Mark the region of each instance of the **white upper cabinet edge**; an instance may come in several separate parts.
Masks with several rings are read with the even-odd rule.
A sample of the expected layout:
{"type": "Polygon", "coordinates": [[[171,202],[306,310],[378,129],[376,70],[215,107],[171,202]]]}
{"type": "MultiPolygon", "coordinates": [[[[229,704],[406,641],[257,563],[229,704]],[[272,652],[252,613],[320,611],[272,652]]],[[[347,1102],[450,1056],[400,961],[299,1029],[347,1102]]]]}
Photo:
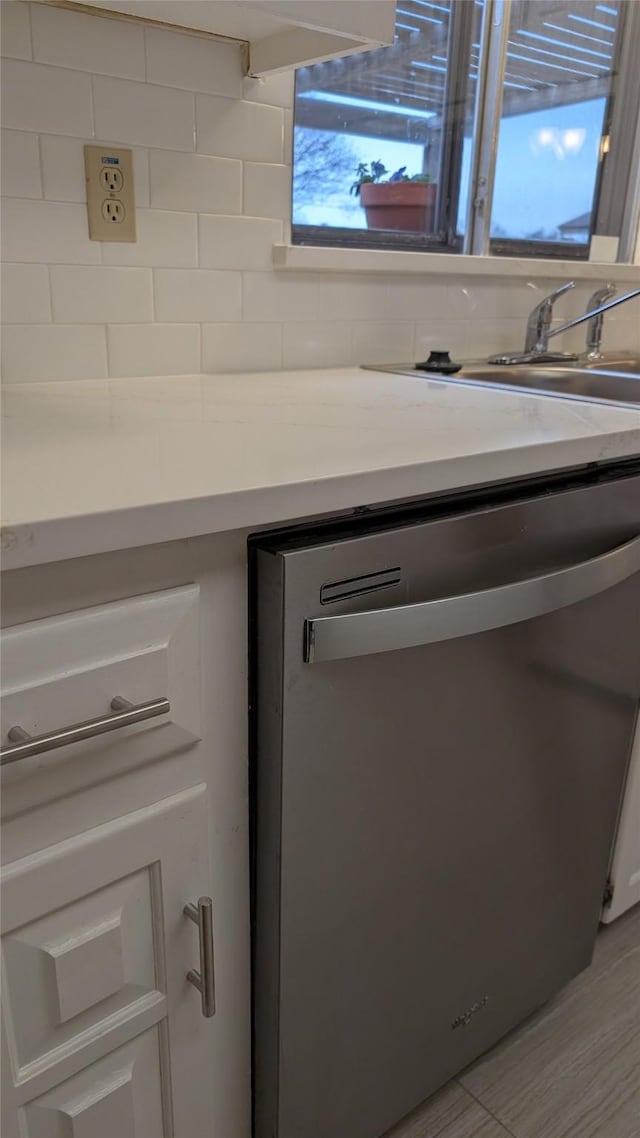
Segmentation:
{"type": "Polygon", "coordinates": [[[226,0],[84,0],[83,9],[88,5],[125,15],[238,40],[248,45],[248,74],[258,77],[394,43],[395,0],[259,0],[237,0],[232,5],[226,0]]]}

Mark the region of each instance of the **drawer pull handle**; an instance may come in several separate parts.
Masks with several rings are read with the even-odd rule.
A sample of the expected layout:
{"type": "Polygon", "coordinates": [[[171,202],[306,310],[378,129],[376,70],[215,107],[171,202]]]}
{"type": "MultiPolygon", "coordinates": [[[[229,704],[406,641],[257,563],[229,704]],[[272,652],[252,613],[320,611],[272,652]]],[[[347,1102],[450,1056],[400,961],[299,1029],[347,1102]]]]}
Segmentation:
{"type": "Polygon", "coordinates": [[[184,914],[198,926],[199,936],[200,971],[190,970],[187,974],[187,979],[201,994],[202,1015],[208,1019],[215,1014],[215,985],[212,900],[208,897],[200,897],[196,906],[191,903],[184,906],[184,914]]]}
{"type": "Polygon", "coordinates": [[[8,740],[15,745],[0,751],[0,765],[5,765],[24,758],[90,739],[99,735],[135,724],[167,713],[170,709],[169,699],[162,698],[135,704],[119,696],[112,699],[111,706],[114,714],[102,716],[65,727],[55,731],[33,736],[17,725],[10,728],[8,732],[8,740]]]}

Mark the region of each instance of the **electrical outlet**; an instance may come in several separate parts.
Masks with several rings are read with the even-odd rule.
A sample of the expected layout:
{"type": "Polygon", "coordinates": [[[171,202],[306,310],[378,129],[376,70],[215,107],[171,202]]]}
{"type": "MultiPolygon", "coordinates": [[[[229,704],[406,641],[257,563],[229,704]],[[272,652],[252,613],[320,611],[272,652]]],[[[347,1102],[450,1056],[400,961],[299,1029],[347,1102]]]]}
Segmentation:
{"type": "Polygon", "coordinates": [[[110,223],[123,224],[126,218],[126,212],[122,201],[115,199],[106,199],[102,204],[102,215],[105,221],[110,223]]]}
{"type": "Polygon", "coordinates": [[[134,185],[132,151],[127,149],[85,145],[84,150],[90,240],[106,242],[136,242],[134,185]]]}
{"type": "Polygon", "coordinates": [[[103,188],[108,192],[115,193],[119,193],[123,190],[124,180],[121,170],[115,166],[105,165],[100,173],[100,182],[103,188]]]}

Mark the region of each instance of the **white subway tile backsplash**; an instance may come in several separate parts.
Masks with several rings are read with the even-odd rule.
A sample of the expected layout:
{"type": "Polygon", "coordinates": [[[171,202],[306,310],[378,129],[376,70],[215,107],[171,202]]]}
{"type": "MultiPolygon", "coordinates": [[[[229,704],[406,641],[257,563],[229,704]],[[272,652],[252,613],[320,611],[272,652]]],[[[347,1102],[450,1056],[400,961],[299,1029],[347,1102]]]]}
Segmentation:
{"type": "Polygon", "coordinates": [[[147,26],[146,31],[147,82],[236,98],[242,97],[243,80],[243,68],[242,46],[238,43],[224,42],[147,26]]]}
{"type": "Polygon", "coordinates": [[[344,277],[324,273],[319,280],[319,319],[336,320],[356,320],[393,319],[401,321],[427,319],[439,320],[452,315],[446,287],[432,281],[406,282],[406,278],[399,277],[379,278],[368,278],[364,275],[344,277]]]}
{"type": "Polygon", "coordinates": [[[202,367],[204,372],[210,373],[279,370],[282,366],[282,325],[278,323],[245,323],[204,324],[202,328],[202,367]]]}
{"type": "Polygon", "coordinates": [[[349,366],[351,361],[351,351],[352,331],[350,323],[337,324],[333,322],[311,321],[312,322],[285,323],[283,329],[283,365],[285,369],[299,368],[317,368],[343,366],[349,366]]]}
{"type": "Polygon", "coordinates": [[[427,359],[431,350],[449,350],[452,359],[458,362],[471,361],[485,361],[489,355],[506,349],[521,350],[523,342],[523,327],[520,320],[492,320],[480,321],[464,319],[451,319],[447,320],[420,322],[416,324],[415,335],[415,359],[420,360],[427,359]]]}
{"type": "Polygon", "coordinates": [[[1,188],[2,196],[11,196],[33,198],[42,197],[42,184],[37,134],[2,129],[0,165],[1,188]]]}
{"type": "MultiPolygon", "coordinates": [[[[415,361],[425,361],[432,350],[450,350],[452,359],[456,358],[455,354],[459,349],[459,321],[447,320],[426,320],[415,325],[415,361]]],[[[470,344],[464,358],[472,358],[473,350],[470,344]]],[[[471,322],[467,322],[466,327],[470,328],[471,322]]]]}
{"type": "Polygon", "coordinates": [[[2,125],[15,129],[66,135],[93,136],[93,120],[91,98],[91,80],[88,75],[69,70],[64,70],[34,63],[15,60],[7,60],[3,63],[1,75],[2,96],[1,107],[2,125]]]}
{"type": "Polygon", "coordinates": [[[187,210],[212,213],[239,214],[242,208],[242,163],[236,160],[192,154],[182,154],[169,151],[152,150],[149,155],[150,167],[151,205],[156,208],[187,210]]]}
{"type": "Polygon", "coordinates": [[[318,281],[318,318],[326,321],[384,319],[386,314],[385,296],[386,292],[384,280],[369,278],[363,275],[349,277],[337,274],[322,274],[318,281]]]}
{"type": "MultiPolygon", "coordinates": [[[[84,146],[86,142],[96,145],[103,140],[66,138],[50,135],[42,135],[40,141],[44,197],[51,200],[86,203],[86,188],[84,162],[84,146]]],[[[146,149],[133,147],[134,176],[136,207],[144,207],[149,205],[148,153],[146,149]]],[[[112,141],[105,141],[104,145],[118,145],[112,141]]]]}
{"type": "Polygon", "coordinates": [[[31,43],[29,9],[29,4],[15,1],[10,3],[0,2],[0,48],[2,56],[23,59],[31,59],[31,43]]]}
{"type": "Polygon", "coordinates": [[[160,322],[179,322],[235,321],[241,319],[242,295],[240,273],[215,271],[204,269],[154,269],[155,317],[160,322]]]}
{"type": "Polygon", "coordinates": [[[32,325],[4,325],[1,348],[3,376],[7,382],[30,382],[99,378],[107,376],[107,362],[104,326],[86,326],[54,324],[32,325]]]}
{"type": "Polygon", "coordinates": [[[145,79],[144,37],[142,27],[115,19],[64,10],[59,11],[42,4],[34,4],[31,11],[33,50],[33,58],[40,62],[73,69],[140,80],[145,79]]]}
{"type": "Polygon", "coordinates": [[[142,323],[153,319],[152,285],[152,271],[147,268],[124,268],[101,266],[92,267],[76,266],[52,266],[50,270],[53,316],[56,321],[69,324],[76,323],[84,324],[136,322],[142,323]]]}
{"type": "Polygon", "coordinates": [[[256,78],[248,77],[244,78],[243,98],[251,102],[261,103],[286,108],[292,108],[294,99],[295,71],[290,70],[265,78],[256,78]]]}
{"type": "MultiPolygon", "coordinates": [[[[636,313],[630,311],[625,315],[621,309],[612,311],[605,319],[602,344],[604,351],[610,352],[627,351],[633,351],[637,352],[640,348],[640,321],[636,313]]],[[[631,309],[634,302],[630,302],[629,309],[631,309]]]]}
{"type": "Polygon", "coordinates": [[[146,84],[94,75],[92,79],[96,133],[98,137],[116,139],[121,143],[188,151],[194,151],[194,96],[190,93],[156,85],[146,84]]]}
{"type": "Polygon", "coordinates": [[[199,257],[201,266],[220,269],[242,269],[267,270],[272,267],[272,245],[282,239],[283,222],[265,218],[241,217],[221,217],[201,214],[199,220],[199,257]]]}
{"type": "Polygon", "coordinates": [[[133,243],[106,243],[102,246],[103,252],[102,259],[105,264],[126,266],[195,267],[197,263],[197,214],[151,209],[139,209],[137,213],[137,241],[133,243]]]}
{"type": "Polygon", "coordinates": [[[475,283],[467,283],[462,280],[458,283],[448,285],[446,291],[453,314],[461,318],[468,317],[475,320],[490,318],[508,319],[520,316],[524,318],[546,293],[552,291],[553,285],[546,289],[538,283],[515,279],[506,286],[501,283],[484,282],[479,286],[475,283]]]}
{"type": "Polygon", "coordinates": [[[379,322],[373,323],[359,322],[354,324],[352,338],[352,364],[357,364],[407,362],[413,359],[414,345],[414,324],[409,322],[379,322]]]}
{"type": "Polygon", "coordinates": [[[16,262],[67,264],[96,264],[100,262],[100,244],[89,240],[86,208],[80,205],[36,200],[5,198],[2,204],[2,253],[5,260],[16,262]]]}
{"type": "Polygon", "coordinates": [[[313,275],[283,276],[267,272],[244,272],[243,277],[243,318],[249,322],[286,321],[305,321],[319,318],[318,307],[318,284],[313,275]]]}
{"type": "Polygon", "coordinates": [[[449,317],[451,313],[450,299],[446,287],[436,282],[422,282],[416,286],[414,282],[405,283],[402,279],[389,278],[387,281],[381,282],[378,299],[379,314],[389,319],[408,320],[432,319],[437,320],[449,317]]]}
{"type": "MultiPolygon", "coordinates": [[[[443,346],[451,348],[452,356],[464,360],[486,360],[488,356],[504,350],[520,351],[524,348],[525,323],[520,319],[494,317],[490,319],[480,320],[457,319],[449,322],[451,343],[443,346]]],[[[460,316],[460,312],[456,310],[455,315],[460,316]]]]}
{"type": "Polygon", "coordinates": [[[159,375],[193,374],[200,372],[200,328],[198,324],[132,324],[108,326],[107,331],[110,375],[117,377],[159,375]]]}
{"type": "Polygon", "coordinates": [[[209,154],[269,163],[281,163],[283,159],[283,141],[284,121],[282,109],[241,100],[220,98],[214,96],[196,95],[196,123],[197,151],[209,154]]]}
{"type": "Polygon", "coordinates": [[[51,320],[50,289],[47,267],[43,265],[5,264],[1,268],[1,316],[3,324],[46,323],[51,320]]]}
{"type": "Polygon", "coordinates": [[[264,163],[244,162],[244,213],[249,216],[282,219],[289,216],[291,205],[291,168],[285,165],[264,163]]]}

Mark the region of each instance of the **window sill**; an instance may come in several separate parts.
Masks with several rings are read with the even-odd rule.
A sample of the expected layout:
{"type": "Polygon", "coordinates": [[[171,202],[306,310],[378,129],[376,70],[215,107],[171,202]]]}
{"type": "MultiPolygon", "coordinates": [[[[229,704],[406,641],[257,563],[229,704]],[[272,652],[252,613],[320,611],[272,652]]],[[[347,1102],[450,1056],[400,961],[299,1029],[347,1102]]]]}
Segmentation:
{"type": "Polygon", "coordinates": [[[483,257],[458,254],[338,248],[275,244],[273,248],[273,266],[278,271],[311,271],[341,273],[370,273],[432,276],[517,277],[554,279],[605,280],[638,282],[640,278],[640,265],[580,261],[501,257],[483,257]]]}

